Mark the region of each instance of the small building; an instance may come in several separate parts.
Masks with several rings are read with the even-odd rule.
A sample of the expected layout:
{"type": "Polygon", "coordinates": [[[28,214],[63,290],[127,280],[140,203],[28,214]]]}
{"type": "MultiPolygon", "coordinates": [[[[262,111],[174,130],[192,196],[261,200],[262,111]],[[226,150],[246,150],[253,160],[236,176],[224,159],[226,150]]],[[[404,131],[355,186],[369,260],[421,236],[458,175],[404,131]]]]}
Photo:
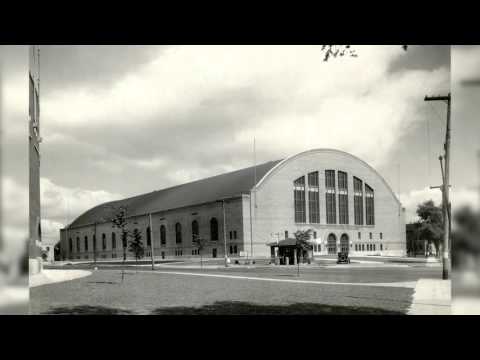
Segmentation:
{"type": "Polygon", "coordinates": [[[298,247],[296,238],[288,238],[275,242],[269,243],[268,245],[270,248],[271,262],[276,264],[285,265],[295,265],[299,262],[303,263],[311,260],[312,256],[312,251],[308,251],[300,249],[298,247]]]}
{"type": "MultiPolygon", "coordinates": [[[[147,257],[154,255],[157,259],[199,257],[199,251],[194,241],[197,236],[208,240],[203,252],[203,257],[237,257],[241,253],[251,257],[269,258],[271,254],[270,242],[286,240],[287,244],[297,230],[312,230],[312,250],[314,256],[335,255],[341,251],[356,255],[379,255],[404,256],[406,252],[405,211],[390,187],[378,172],[362,160],[348,153],[332,149],[315,149],[300,153],[282,160],[278,160],[129,198],[100,205],[86,211],[60,232],[62,259],[80,260],[123,259],[123,250],[118,229],[112,227],[111,220],[120,206],[128,208],[128,226],[131,231],[138,229],[144,242],[147,257]]],[[[291,251],[285,246],[285,253],[291,251]]]]}

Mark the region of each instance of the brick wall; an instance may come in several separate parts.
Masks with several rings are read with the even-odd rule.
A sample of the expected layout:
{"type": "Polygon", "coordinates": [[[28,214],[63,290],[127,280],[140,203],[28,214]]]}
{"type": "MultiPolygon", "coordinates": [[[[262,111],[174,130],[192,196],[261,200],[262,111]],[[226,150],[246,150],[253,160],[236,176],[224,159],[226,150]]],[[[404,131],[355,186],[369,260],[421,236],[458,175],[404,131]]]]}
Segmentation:
{"type": "MultiPolygon", "coordinates": [[[[355,254],[355,244],[364,244],[365,249],[357,254],[405,255],[406,246],[404,212],[394,195],[380,176],[371,168],[363,162],[348,154],[338,151],[316,150],[300,154],[288,160],[275,170],[257,188],[257,205],[254,226],[255,256],[270,256],[270,250],[266,243],[276,240],[271,234],[288,232],[291,238],[297,229],[312,229],[317,232],[318,243],[322,246],[320,254],[327,254],[326,240],[331,232],[336,236],[338,249],[340,245],[340,239],[343,234],[347,234],[350,241],[350,252],[355,254]],[[308,190],[306,195],[307,209],[307,224],[295,224],[294,219],[293,186],[294,180],[304,175],[308,184],[308,173],[319,170],[320,212],[320,224],[308,224],[308,190]],[[325,188],[325,169],[335,169],[336,185],[337,189],[336,214],[338,224],[338,176],[337,171],[345,171],[348,175],[348,185],[349,225],[326,225],[325,188]],[[353,176],[357,177],[374,189],[375,225],[371,226],[362,226],[354,225],[353,194],[353,176]],[[368,243],[373,249],[369,251],[365,250],[368,243]],[[357,239],[360,231],[361,238],[357,239]]],[[[365,221],[365,200],[364,203],[364,223],[365,221]]],[[[280,239],[285,237],[281,234],[280,239]]]]}

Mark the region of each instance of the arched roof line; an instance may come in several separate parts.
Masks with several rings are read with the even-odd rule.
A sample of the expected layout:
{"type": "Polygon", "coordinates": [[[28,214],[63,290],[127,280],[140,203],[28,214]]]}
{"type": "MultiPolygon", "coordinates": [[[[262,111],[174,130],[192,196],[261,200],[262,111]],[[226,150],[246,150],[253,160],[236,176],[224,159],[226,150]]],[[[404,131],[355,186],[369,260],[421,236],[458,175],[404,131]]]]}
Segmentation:
{"type": "MultiPolygon", "coordinates": [[[[379,174],[377,170],[376,170],[365,161],[347,152],[335,149],[327,148],[317,148],[301,152],[290,156],[284,159],[277,164],[268,171],[257,183],[251,190],[252,191],[258,190],[266,181],[270,177],[287,163],[297,158],[315,153],[327,153],[329,152],[343,155],[352,158],[366,166],[369,169],[377,176],[378,176],[383,183],[390,192],[399,205],[399,206],[403,206],[400,201],[395,194],[390,186],[383,177],[383,176],[379,174]]],[[[363,179],[364,183],[366,181],[363,179]]]]}

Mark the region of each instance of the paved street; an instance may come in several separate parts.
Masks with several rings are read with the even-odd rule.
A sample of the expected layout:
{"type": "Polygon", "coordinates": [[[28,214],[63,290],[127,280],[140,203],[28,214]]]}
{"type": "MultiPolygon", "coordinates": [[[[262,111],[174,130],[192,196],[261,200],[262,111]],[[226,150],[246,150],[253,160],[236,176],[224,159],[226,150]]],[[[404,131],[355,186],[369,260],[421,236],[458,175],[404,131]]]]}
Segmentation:
{"type": "Polygon", "coordinates": [[[333,313],[364,314],[405,314],[411,304],[414,284],[420,278],[441,278],[439,268],[400,266],[386,266],[374,268],[302,267],[297,277],[297,267],[274,267],[211,269],[196,270],[161,267],[153,272],[145,267],[127,268],[124,282],[119,268],[104,268],[100,267],[90,276],[66,282],[39,286],[31,289],[31,311],[36,314],[81,313],[114,314],[325,314],[333,313]]]}

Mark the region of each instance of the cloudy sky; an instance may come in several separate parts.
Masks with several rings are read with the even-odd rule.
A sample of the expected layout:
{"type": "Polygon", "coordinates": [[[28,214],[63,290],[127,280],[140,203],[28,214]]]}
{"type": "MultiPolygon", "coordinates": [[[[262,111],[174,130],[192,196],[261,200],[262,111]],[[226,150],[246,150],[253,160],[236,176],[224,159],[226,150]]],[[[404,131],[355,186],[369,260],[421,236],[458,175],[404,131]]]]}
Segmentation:
{"type": "MultiPolygon", "coordinates": [[[[320,46],[41,46],[41,91],[42,211],[44,239],[52,241],[58,240],[58,228],[90,207],[102,202],[142,193],[252,165],[252,144],[256,137],[258,162],[276,160],[312,148],[335,148],[349,152],[367,161],[385,177],[406,207],[409,219],[413,218],[417,202],[431,198],[440,201],[440,192],[428,188],[441,182],[438,158],[443,146],[446,106],[441,103],[423,102],[424,95],[445,94],[450,90],[450,46],[410,46],[406,52],[399,46],[355,46],[358,58],[336,58],[324,63],[320,46]]],[[[8,106],[4,104],[9,126],[3,132],[10,154],[4,162],[3,181],[4,192],[14,199],[27,184],[26,165],[17,159],[26,155],[22,99],[29,96],[12,85],[22,73],[21,66],[22,49],[9,47],[1,52],[8,53],[12,70],[3,78],[4,90],[9,88],[8,106]]],[[[476,134],[468,127],[476,126],[476,119],[462,115],[454,99],[452,177],[453,191],[458,200],[471,201],[477,184],[475,155],[470,144],[476,144],[476,134]]],[[[461,59],[462,76],[467,77],[478,68],[479,51],[475,47],[455,50],[461,59]],[[478,62],[471,60],[474,52],[478,62]]],[[[459,87],[453,82],[452,89],[454,96],[459,87]]]]}

